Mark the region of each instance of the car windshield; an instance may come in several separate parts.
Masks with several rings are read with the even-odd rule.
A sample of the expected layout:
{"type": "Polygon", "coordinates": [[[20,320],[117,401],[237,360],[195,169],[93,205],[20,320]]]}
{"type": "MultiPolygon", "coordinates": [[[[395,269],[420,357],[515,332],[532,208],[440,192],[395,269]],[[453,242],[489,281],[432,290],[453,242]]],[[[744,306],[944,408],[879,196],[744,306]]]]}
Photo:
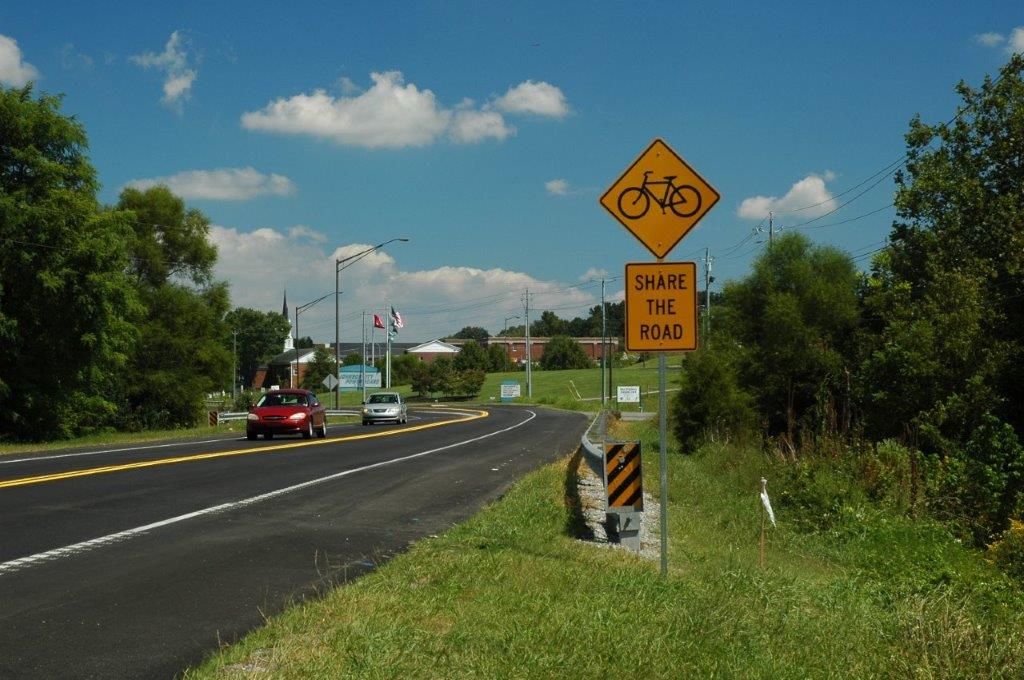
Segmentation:
{"type": "Polygon", "coordinates": [[[391,394],[376,394],[370,396],[368,403],[377,404],[391,404],[398,403],[398,396],[391,394]]]}
{"type": "Polygon", "coordinates": [[[305,395],[288,393],[269,393],[260,398],[256,405],[258,407],[283,406],[301,406],[306,404],[305,395]]]}

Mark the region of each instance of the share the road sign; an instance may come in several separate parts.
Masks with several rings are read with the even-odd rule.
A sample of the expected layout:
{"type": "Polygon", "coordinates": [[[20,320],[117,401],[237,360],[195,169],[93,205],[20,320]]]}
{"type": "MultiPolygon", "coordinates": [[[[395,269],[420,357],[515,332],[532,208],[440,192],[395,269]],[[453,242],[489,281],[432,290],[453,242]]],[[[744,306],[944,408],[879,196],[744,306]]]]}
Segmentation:
{"type": "Polygon", "coordinates": [[[658,258],[664,258],[700,220],[720,198],[718,192],[661,139],[656,139],[600,198],[600,204],[658,258]]]}
{"type": "Polygon", "coordinates": [[[625,270],[625,291],[626,349],[632,351],[691,351],[697,349],[697,311],[696,264],[692,262],[659,262],[655,263],[627,263],[625,270]]]}

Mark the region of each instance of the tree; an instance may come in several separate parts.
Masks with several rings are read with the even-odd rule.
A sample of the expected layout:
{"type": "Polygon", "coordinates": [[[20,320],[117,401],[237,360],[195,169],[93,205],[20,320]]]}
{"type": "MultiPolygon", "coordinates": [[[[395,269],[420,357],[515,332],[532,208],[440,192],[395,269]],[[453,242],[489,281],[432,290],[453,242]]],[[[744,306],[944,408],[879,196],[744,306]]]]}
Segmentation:
{"type": "Polygon", "coordinates": [[[481,327],[472,326],[468,326],[463,328],[451,337],[457,339],[469,339],[474,340],[481,345],[485,344],[490,336],[487,330],[481,327]]]}
{"type": "Polygon", "coordinates": [[[567,336],[561,335],[550,338],[545,347],[540,362],[542,368],[546,370],[554,370],[588,368],[593,366],[593,363],[576,340],[567,336]]]}
{"type": "Polygon", "coordinates": [[[303,336],[296,339],[294,345],[296,348],[301,349],[313,348],[315,343],[310,336],[303,336]]]}
{"type": "Polygon", "coordinates": [[[807,237],[791,232],[777,239],[753,262],[753,273],[744,280],[726,285],[724,302],[728,327],[743,350],[739,364],[740,384],[753,394],[760,412],[767,420],[770,434],[783,433],[793,443],[799,425],[809,432],[822,432],[834,427],[837,413],[846,397],[846,373],[852,354],[853,337],[859,318],[856,290],[858,279],[849,255],[830,247],[813,246],[807,237]]]}
{"type": "Polygon", "coordinates": [[[111,389],[135,336],[129,320],[139,312],[139,299],[127,275],[132,231],[125,214],[101,210],[96,198],[96,173],[87,156],[87,136],[80,123],[60,113],[61,98],[47,95],[33,98],[31,85],[18,89],[0,88],[0,347],[0,403],[0,437],[37,439],[69,436],[110,425],[116,411],[111,389]]]}
{"type": "Polygon", "coordinates": [[[393,385],[403,385],[412,383],[413,374],[416,367],[423,365],[423,361],[415,355],[411,354],[403,354],[392,358],[391,364],[393,385]]]}
{"type": "Polygon", "coordinates": [[[937,470],[934,481],[945,508],[959,509],[958,522],[978,542],[984,542],[1007,525],[1010,514],[1024,504],[1024,369],[1024,304],[1024,113],[1024,56],[1017,54],[1011,57],[995,81],[987,77],[978,90],[961,83],[957,88],[963,102],[954,120],[932,126],[916,118],[909,125],[905,170],[897,174],[896,217],[888,248],[875,259],[872,272],[862,291],[865,322],[861,337],[857,388],[863,399],[867,431],[874,436],[912,435],[924,458],[924,468],[937,470]]]}
{"type": "Polygon", "coordinates": [[[559,317],[552,311],[545,310],[541,314],[540,318],[531,323],[531,335],[543,337],[552,337],[556,335],[566,335],[568,331],[568,326],[567,322],[559,317]]]}
{"type": "Polygon", "coordinates": [[[508,356],[505,347],[501,345],[494,344],[488,346],[486,353],[486,372],[501,372],[508,369],[508,356]]]}
{"type": "Polygon", "coordinates": [[[343,366],[358,365],[363,361],[362,355],[358,352],[351,352],[342,358],[342,362],[341,362],[343,366]]]}
{"type": "Polygon", "coordinates": [[[226,348],[231,349],[233,341],[237,338],[237,361],[239,376],[244,385],[251,386],[258,368],[283,350],[284,342],[290,327],[284,316],[275,312],[263,312],[248,308],[240,307],[231,311],[225,316],[224,325],[227,331],[224,338],[226,348]],[[231,330],[238,334],[233,337],[231,330]]]}
{"type": "Polygon", "coordinates": [[[683,449],[694,450],[705,438],[725,437],[752,427],[756,422],[749,394],[740,387],[738,375],[733,356],[717,346],[715,351],[702,350],[685,357],[682,365],[681,388],[670,404],[670,417],[675,434],[683,449]]]}
{"type": "Polygon", "coordinates": [[[483,349],[474,340],[469,340],[462,346],[460,350],[453,359],[453,365],[454,369],[459,371],[470,370],[482,370],[486,368],[487,361],[487,357],[483,349]]]}
{"type": "Polygon", "coordinates": [[[192,425],[203,411],[205,394],[230,382],[231,353],[223,341],[228,334],[223,320],[229,308],[227,284],[213,282],[213,266],[216,260],[216,248],[208,239],[210,221],[199,210],[185,210],[184,202],[165,187],[159,186],[142,191],[128,187],[122,193],[116,209],[128,215],[135,234],[131,242],[133,261],[130,271],[134,276],[139,297],[145,305],[136,323],[139,333],[125,370],[119,374],[125,427],[174,427],[192,425]]]}
{"type": "Polygon", "coordinates": [[[317,347],[311,360],[307,365],[305,369],[301,386],[306,389],[313,391],[319,390],[323,388],[323,380],[329,375],[334,374],[335,368],[334,356],[328,348],[321,347],[317,347]]]}

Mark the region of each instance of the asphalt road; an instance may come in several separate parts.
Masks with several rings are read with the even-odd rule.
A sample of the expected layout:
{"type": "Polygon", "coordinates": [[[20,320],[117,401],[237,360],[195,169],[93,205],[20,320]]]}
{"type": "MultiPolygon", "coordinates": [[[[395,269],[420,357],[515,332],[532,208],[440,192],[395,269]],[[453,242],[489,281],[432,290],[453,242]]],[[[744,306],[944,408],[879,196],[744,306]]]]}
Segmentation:
{"type": "Polygon", "coordinates": [[[489,407],[485,410],[412,410],[406,426],[335,426],[324,441],[283,438],[255,442],[234,438],[0,458],[0,678],[170,678],[222,643],[232,641],[293,601],[362,574],[417,540],[463,521],[529,471],[575,448],[586,423],[581,415],[533,408],[489,407]]]}

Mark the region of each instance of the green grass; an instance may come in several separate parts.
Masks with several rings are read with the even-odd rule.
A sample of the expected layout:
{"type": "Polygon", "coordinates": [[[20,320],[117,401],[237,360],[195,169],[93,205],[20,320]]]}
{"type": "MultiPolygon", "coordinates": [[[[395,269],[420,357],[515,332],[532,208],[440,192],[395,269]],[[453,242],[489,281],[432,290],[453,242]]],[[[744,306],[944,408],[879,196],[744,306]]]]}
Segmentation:
{"type": "MultiPolygon", "coordinates": [[[[548,466],[522,480],[502,500],[442,536],[422,541],[381,569],[318,600],[295,606],[185,675],[190,678],[330,678],[737,677],[742,678],[1021,677],[1024,673],[1024,596],[1019,588],[934,524],[859,508],[825,533],[806,533],[789,528],[785,508],[779,508],[780,527],[770,533],[765,570],[757,566],[758,504],[754,491],[760,474],[772,475],[772,466],[756,451],[718,444],[690,457],[670,455],[670,574],[663,581],[656,565],[624,553],[588,546],[566,535],[568,518],[563,497],[567,463],[548,466]]],[[[642,438],[646,448],[645,479],[648,491],[657,491],[656,428],[641,423],[617,434],[642,438]]]]}

